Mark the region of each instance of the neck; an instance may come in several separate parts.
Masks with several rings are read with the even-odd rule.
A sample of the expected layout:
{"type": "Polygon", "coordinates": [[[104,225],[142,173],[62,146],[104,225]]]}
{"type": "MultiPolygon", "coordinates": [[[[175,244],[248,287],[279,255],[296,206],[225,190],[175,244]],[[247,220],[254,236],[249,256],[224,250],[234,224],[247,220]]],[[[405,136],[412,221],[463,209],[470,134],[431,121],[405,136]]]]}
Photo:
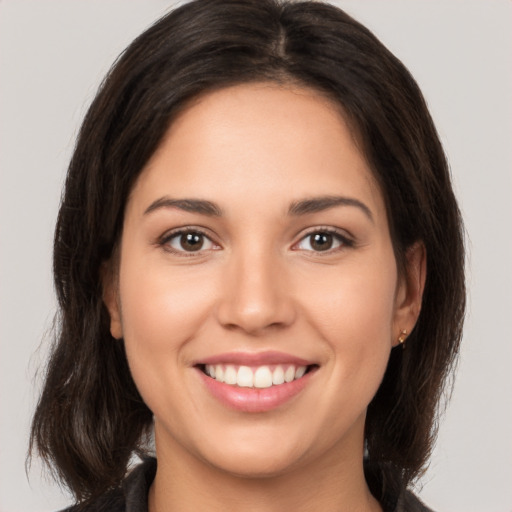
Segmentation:
{"type": "Polygon", "coordinates": [[[289,510],[296,512],[381,512],[381,507],[371,494],[364,479],[362,449],[352,455],[340,456],[340,450],[334,448],[320,460],[296,467],[279,474],[262,477],[251,477],[235,475],[215,467],[191,454],[178,444],[174,445],[171,450],[158,449],[157,437],[157,472],[149,496],[149,512],[177,511],[184,512],[203,510],[211,511],[278,512],[289,510]]]}

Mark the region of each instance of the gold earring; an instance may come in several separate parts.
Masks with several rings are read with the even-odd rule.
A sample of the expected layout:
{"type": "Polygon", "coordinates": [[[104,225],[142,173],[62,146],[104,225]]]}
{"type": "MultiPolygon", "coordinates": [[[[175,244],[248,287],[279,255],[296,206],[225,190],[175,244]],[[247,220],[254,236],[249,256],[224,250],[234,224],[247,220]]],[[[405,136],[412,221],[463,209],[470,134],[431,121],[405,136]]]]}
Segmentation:
{"type": "Polygon", "coordinates": [[[398,336],[398,340],[397,340],[400,345],[402,345],[402,347],[405,351],[405,343],[407,336],[408,333],[407,330],[402,330],[399,337],[398,336]]]}

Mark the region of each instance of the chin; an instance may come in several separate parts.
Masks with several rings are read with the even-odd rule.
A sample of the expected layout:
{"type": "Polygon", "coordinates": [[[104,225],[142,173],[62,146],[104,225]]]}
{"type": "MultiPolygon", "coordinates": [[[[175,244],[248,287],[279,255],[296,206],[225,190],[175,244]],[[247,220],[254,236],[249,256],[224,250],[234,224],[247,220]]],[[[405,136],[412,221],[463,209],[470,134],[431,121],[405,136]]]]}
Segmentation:
{"type": "Polygon", "coordinates": [[[244,432],[232,432],[226,437],[224,442],[211,442],[208,446],[204,446],[203,456],[209,464],[224,472],[244,478],[268,478],[282,475],[301,465],[305,458],[307,447],[304,443],[304,435],[291,436],[289,432],[270,432],[268,427],[264,428],[262,424],[260,429],[250,429],[244,432]]]}
{"type": "Polygon", "coordinates": [[[287,473],[300,464],[297,458],[288,454],[279,454],[273,453],[269,454],[255,453],[249,449],[246,453],[237,453],[231,452],[232,456],[227,454],[220,459],[210,460],[210,464],[219,470],[230,475],[247,479],[261,479],[278,477],[287,473]]]}

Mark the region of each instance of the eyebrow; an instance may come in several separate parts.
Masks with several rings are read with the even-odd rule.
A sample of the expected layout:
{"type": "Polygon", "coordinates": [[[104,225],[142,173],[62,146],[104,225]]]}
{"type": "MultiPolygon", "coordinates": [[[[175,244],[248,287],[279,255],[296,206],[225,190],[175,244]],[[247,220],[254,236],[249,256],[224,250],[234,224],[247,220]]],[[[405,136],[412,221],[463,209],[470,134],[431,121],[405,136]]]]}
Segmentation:
{"type": "MultiPolygon", "coordinates": [[[[289,207],[288,211],[288,215],[293,216],[300,216],[319,212],[339,206],[349,206],[358,208],[373,222],[373,215],[369,207],[358,199],[342,196],[321,196],[292,202],[289,207]]],[[[173,199],[166,196],[153,201],[144,212],[145,215],[162,208],[177,208],[188,212],[200,214],[213,217],[221,217],[223,213],[222,209],[216,204],[208,200],[188,198],[182,199],[173,199]]]]}
{"type": "Polygon", "coordinates": [[[369,207],[358,199],[342,196],[331,196],[329,195],[296,201],[291,204],[288,211],[288,215],[297,216],[315,213],[339,206],[349,206],[358,208],[373,222],[374,220],[373,215],[369,207]]]}
{"type": "Polygon", "coordinates": [[[144,215],[148,214],[160,208],[177,208],[185,211],[214,217],[218,217],[222,216],[222,210],[214,203],[206,200],[196,199],[174,199],[167,197],[163,197],[156,200],[144,211],[144,215]]]}

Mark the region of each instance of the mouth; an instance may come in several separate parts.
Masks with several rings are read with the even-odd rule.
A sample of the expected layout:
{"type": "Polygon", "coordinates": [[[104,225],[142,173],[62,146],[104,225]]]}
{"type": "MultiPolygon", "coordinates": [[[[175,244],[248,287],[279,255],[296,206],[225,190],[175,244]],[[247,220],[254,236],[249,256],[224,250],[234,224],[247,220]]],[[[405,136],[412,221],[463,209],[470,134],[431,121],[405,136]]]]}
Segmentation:
{"type": "Polygon", "coordinates": [[[306,388],[313,379],[313,375],[320,368],[319,364],[286,354],[271,351],[257,354],[241,353],[233,353],[221,354],[196,362],[193,366],[201,378],[206,390],[223,405],[235,410],[246,413],[262,413],[277,409],[289,403],[306,388]]]}
{"type": "Polygon", "coordinates": [[[253,366],[217,363],[219,364],[199,364],[197,366],[204,374],[217,382],[240,388],[264,389],[288,384],[303,378],[307,374],[311,373],[317,369],[319,365],[313,364],[306,365],[286,363],[284,364],[274,364],[253,366]]]}

